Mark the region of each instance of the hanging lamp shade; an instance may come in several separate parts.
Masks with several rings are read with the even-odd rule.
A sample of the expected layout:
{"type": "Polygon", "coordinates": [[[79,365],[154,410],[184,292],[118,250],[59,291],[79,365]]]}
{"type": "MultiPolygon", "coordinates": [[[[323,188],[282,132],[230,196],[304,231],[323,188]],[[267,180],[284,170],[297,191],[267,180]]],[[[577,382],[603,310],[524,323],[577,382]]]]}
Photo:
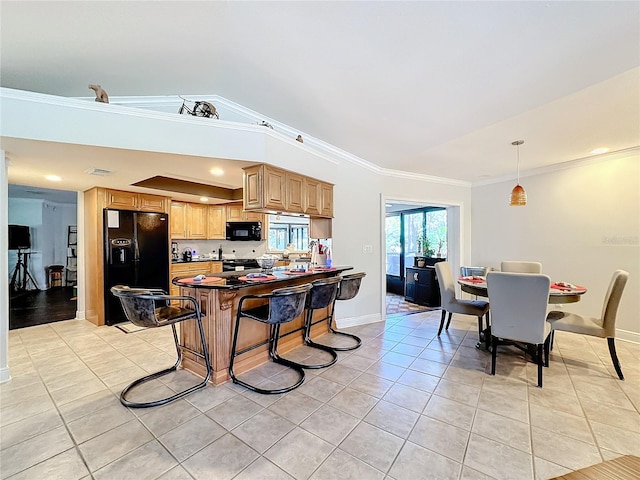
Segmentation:
{"type": "Polygon", "coordinates": [[[513,189],[511,193],[510,200],[510,206],[525,206],[527,203],[527,196],[525,191],[523,187],[518,183],[513,189]]]}
{"type": "Polygon", "coordinates": [[[511,143],[516,146],[517,150],[517,182],[516,186],[512,189],[510,199],[509,206],[525,206],[527,203],[527,197],[526,192],[519,182],[519,146],[525,142],[522,140],[518,140],[511,143]]]}

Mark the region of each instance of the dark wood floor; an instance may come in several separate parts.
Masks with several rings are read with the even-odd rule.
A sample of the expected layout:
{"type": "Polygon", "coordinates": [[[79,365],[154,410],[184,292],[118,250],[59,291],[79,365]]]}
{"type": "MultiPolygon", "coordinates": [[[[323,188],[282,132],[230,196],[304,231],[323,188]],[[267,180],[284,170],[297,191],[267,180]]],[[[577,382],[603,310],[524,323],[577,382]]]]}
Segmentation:
{"type": "Polygon", "coordinates": [[[10,330],[76,318],[77,302],[73,294],[73,287],[56,287],[45,290],[33,290],[22,293],[10,298],[9,325],[10,330]]]}

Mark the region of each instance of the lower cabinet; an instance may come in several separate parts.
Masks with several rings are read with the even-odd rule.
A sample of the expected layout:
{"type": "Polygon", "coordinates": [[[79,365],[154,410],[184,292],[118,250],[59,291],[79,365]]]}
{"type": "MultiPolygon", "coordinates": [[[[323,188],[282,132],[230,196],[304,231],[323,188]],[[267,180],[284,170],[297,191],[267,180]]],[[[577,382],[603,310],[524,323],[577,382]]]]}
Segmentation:
{"type": "MultiPolygon", "coordinates": [[[[201,274],[208,274],[219,273],[223,271],[222,262],[220,261],[201,261],[197,262],[173,263],[170,267],[170,282],[174,277],[195,276],[201,274]]],[[[170,295],[179,295],[179,288],[171,283],[170,284],[170,295]]],[[[177,305],[179,301],[173,301],[172,304],[177,305]]]]}
{"type": "Polygon", "coordinates": [[[410,302],[431,307],[439,307],[441,304],[440,291],[434,267],[426,267],[422,268],[414,267],[407,267],[405,279],[405,299],[410,302]]]}

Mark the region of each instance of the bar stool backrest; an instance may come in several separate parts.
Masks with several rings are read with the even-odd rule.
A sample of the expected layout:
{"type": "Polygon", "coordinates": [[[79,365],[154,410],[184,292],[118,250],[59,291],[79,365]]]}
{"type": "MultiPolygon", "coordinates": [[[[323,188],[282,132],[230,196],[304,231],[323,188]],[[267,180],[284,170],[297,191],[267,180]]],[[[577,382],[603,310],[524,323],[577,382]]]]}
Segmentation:
{"type": "Polygon", "coordinates": [[[342,277],[336,276],[318,280],[312,282],[312,288],[307,298],[307,308],[312,309],[321,309],[333,304],[336,298],[339,285],[342,277]]]}
{"type": "Polygon", "coordinates": [[[359,273],[351,274],[342,276],[339,290],[336,298],[339,300],[349,300],[353,298],[358,294],[362,279],[367,273],[361,272],[359,273]]]}
{"type": "Polygon", "coordinates": [[[159,322],[156,313],[156,307],[153,299],[140,297],[146,295],[154,295],[150,290],[141,288],[132,288],[122,285],[117,285],[110,289],[113,295],[119,298],[126,317],[130,322],[137,326],[144,327],[159,327],[159,322]]]}
{"type": "Polygon", "coordinates": [[[298,285],[300,286],[282,288],[274,290],[270,295],[269,308],[269,315],[266,323],[273,324],[286,323],[291,321],[300,316],[304,309],[308,291],[311,289],[311,284],[298,285]]]}

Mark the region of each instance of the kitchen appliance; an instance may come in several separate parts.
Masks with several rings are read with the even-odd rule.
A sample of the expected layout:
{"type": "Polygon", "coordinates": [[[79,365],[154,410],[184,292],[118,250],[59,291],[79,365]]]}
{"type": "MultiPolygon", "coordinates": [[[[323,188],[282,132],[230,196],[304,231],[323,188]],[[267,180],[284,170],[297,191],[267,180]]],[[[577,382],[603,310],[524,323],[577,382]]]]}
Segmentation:
{"type": "Polygon", "coordinates": [[[261,222],[226,222],[226,240],[235,241],[260,241],[262,238],[262,233],[261,222]]]}
{"type": "Polygon", "coordinates": [[[225,259],[222,261],[223,267],[223,271],[234,271],[242,269],[251,269],[260,268],[258,262],[254,259],[225,259]]]}
{"type": "Polygon", "coordinates": [[[178,261],[180,258],[178,243],[177,242],[173,242],[171,243],[172,261],[178,261]]]}
{"type": "Polygon", "coordinates": [[[126,285],[132,287],[143,287],[169,290],[169,253],[168,215],[164,213],[151,213],[122,210],[104,209],[104,289],[105,323],[111,325],[127,321],[119,299],[110,293],[110,287],[117,285],[126,285]]]}

